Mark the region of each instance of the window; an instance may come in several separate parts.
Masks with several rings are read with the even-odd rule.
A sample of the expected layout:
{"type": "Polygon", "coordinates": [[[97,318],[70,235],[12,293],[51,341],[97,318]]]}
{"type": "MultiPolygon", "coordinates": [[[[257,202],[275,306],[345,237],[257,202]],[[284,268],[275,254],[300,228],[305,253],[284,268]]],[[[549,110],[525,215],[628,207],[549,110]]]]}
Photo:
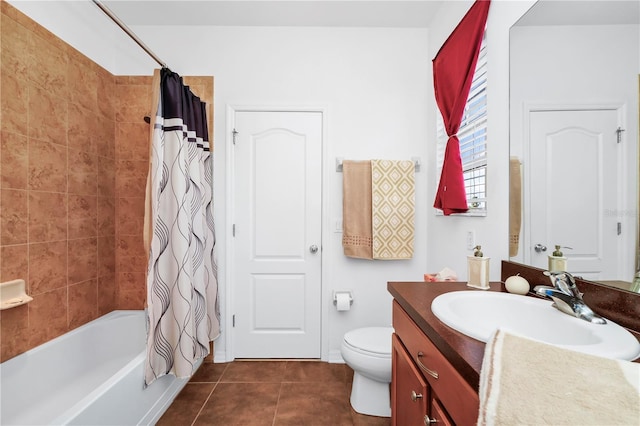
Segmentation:
{"type": "MultiPolygon", "coordinates": [[[[487,163],[486,159],[487,129],[486,117],[487,111],[487,99],[486,94],[487,84],[486,37],[483,37],[482,43],[475,72],[458,134],[467,201],[469,210],[466,215],[486,215],[486,175],[487,163]]],[[[447,138],[442,117],[438,113],[437,126],[438,148],[438,164],[441,169],[447,138]]]]}

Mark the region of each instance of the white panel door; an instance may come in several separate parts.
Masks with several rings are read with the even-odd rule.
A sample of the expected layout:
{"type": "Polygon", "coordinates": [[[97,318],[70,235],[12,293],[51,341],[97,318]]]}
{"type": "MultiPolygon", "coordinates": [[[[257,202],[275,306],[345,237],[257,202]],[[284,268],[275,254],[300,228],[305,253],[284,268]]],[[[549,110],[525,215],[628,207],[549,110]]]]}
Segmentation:
{"type": "Polygon", "coordinates": [[[233,344],[235,358],[319,358],[321,349],[321,195],[322,112],[294,112],[262,111],[262,112],[235,112],[234,179],[234,266],[233,277],[234,311],[233,344]]]}
{"type": "Polygon", "coordinates": [[[619,171],[621,160],[619,156],[620,147],[616,139],[616,130],[618,126],[618,114],[616,110],[567,110],[563,111],[531,111],[530,116],[530,168],[529,172],[531,200],[529,204],[531,227],[529,245],[531,264],[544,269],[548,269],[548,257],[553,251],[556,244],[573,248],[562,250],[567,259],[567,271],[589,279],[610,279],[620,276],[618,261],[620,246],[616,215],[606,213],[619,208],[619,171]],[[537,243],[548,248],[546,252],[535,250],[537,243]]]}

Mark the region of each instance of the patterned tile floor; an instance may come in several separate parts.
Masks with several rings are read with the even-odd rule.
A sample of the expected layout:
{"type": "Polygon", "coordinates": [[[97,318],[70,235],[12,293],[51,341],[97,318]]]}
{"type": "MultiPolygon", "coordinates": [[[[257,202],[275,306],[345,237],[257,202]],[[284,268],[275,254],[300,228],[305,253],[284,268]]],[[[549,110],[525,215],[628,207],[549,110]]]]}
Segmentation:
{"type": "Polygon", "coordinates": [[[206,363],[202,365],[157,424],[161,426],[193,425],[254,426],[262,425],[269,426],[284,425],[307,426],[390,426],[390,419],[358,414],[350,407],[349,398],[353,372],[347,365],[314,361],[238,361],[222,364],[206,363]]]}

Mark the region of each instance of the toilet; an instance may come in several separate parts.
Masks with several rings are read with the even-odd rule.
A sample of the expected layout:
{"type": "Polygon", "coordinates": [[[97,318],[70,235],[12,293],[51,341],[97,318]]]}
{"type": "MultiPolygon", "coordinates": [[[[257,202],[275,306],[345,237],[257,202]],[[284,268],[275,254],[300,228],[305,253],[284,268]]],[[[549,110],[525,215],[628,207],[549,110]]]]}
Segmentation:
{"type": "Polygon", "coordinates": [[[354,370],[353,382],[350,399],[351,404],[354,410],[359,413],[374,416],[391,417],[390,396],[390,388],[392,365],[391,355],[392,351],[392,335],[395,330],[391,327],[366,327],[352,330],[345,333],[341,347],[341,354],[346,364],[354,370]]]}

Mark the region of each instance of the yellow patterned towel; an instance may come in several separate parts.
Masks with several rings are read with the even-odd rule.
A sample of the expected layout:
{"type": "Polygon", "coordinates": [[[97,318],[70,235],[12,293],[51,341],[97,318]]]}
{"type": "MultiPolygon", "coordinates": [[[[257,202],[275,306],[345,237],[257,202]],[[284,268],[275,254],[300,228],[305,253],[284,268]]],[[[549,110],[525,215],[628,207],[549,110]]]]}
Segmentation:
{"type": "Polygon", "coordinates": [[[478,426],[505,425],[631,425],[638,426],[640,422],[640,364],[632,362],[609,359],[581,353],[539,342],[498,329],[487,343],[480,376],[480,405],[478,426]]]}
{"type": "Polygon", "coordinates": [[[410,161],[371,160],[372,188],[372,218],[373,258],[386,260],[399,259],[409,259],[413,257],[414,241],[415,192],[414,163],[410,161]]]}

